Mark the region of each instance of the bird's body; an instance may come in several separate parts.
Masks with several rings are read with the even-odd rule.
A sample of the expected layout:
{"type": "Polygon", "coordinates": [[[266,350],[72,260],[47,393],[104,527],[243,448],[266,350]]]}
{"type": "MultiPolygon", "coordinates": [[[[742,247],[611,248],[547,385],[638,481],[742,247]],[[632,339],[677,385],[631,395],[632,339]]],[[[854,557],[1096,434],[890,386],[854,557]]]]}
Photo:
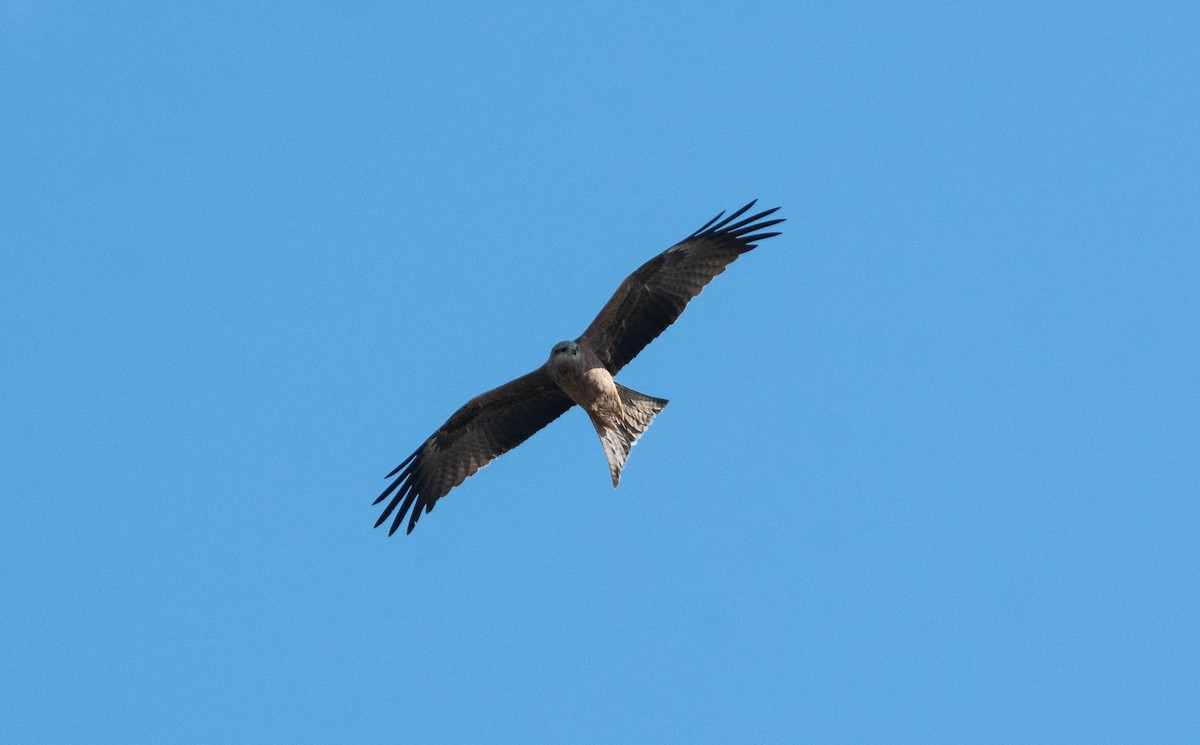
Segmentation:
{"type": "Polygon", "coordinates": [[[554,346],[544,368],[550,379],[576,403],[591,414],[609,417],[619,415],[620,403],[614,379],[591,348],[584,344],[563,341],[554,346]]]}
{"type": "Polygon", "coordinates": [[[432,509],[437,500],[499,455],[512,449],[576,404],[588,414],[604,448],[615,489],[631,448],[668,401],[642,394],[615,382],[616,373],[681,314],[689,301],[741,254],[756,247],[753,243],[779,234],[758,232],[783,220],[762,220],[778,208],[733,222],[752,207],[752,202],[723,220],[720,214],[684,240],[655,257],[628,277],[579,339],[555,343],[548,360],[532,372],[469,401],[389,475],[396,478],[374,502],[392,497],[375,526],[382,524],[399,507],[388,534],[394,533],[412,507],[407,532],[411,532],[421,514],[432,509]]]}
{"type": "Polygon", "coordinates": [[[630,450],[654,418],[668,404],[666,400],[653,398],[624,387],[616,382],[593,349],[585,342],[561,342],[556,344],[543,368],[549,377],[570,399],[587,413],[600,438],[608,460],[614,488],[618,486],[620,477],[630,450]]]}

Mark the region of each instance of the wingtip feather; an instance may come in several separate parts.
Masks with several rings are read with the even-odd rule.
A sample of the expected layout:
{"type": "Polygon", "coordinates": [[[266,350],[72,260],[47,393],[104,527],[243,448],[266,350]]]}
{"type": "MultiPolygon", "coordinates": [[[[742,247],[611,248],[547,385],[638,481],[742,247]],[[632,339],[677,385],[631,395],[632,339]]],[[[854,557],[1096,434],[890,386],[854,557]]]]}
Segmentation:
{"type": "Polygon", "coordinates": [[[694,237],[706,231],[724,215],[724,211],[723,210],[695,231],[690,237],[694,237]]]}
{"type": "Polygon", "coordinates": [[[689,238],[720,233],[740,237],[739,231],[743,234],[784,221],[780,219],[757,225],[756,222],[778,211],[781,207],[775,207],[738,220],[756,204],[758,200],[754,199],[727,216],[722,212],[693,233],[689,238]]]}
{"type": "Polygon", "coordinates": [[[418,450],[414,452],[384,477],[385,478],[391,478],[404,468],[415,459],[420,452],[420,447],[418,450]]]}
{"type": "Polygon", "coordinates": [[[780,232],[767,232],[769,233],[757,234],[743,238],[748,246],[754,247],[758,241],[760,241],[780,235],[780,232]]]}
{"type": "Polygon", "coordinates": [[[758,199],[754,199],[730,215],[724,222],[726,224],[731,222],[739,217],[753,207],[756,203],[758,199]]]}
{"type": "Polygon", "coordinates": [[[723,228],[723,232],[736,235],[740,232],[745,232],[753,230],[782,222],[784,218],[778,218],[774,220],[763,223],[756,222],[772,214],[780,208],[778,207],[755,214],[735,224],[729,225],[723,228]]]}
{"type": "MultiPolygon", "coordinates": [[[[411,509],[414,517],[420,512],[421,502],[424,498],[417,487],[413,486],[405,499],[404,503],[398,513],[389,532],[389,536],[393,534],[403,522],[405,517],[411,509]]],[[[408,532],[410,533],[415,522],[414,518],[409,524],[408,532]]]]}

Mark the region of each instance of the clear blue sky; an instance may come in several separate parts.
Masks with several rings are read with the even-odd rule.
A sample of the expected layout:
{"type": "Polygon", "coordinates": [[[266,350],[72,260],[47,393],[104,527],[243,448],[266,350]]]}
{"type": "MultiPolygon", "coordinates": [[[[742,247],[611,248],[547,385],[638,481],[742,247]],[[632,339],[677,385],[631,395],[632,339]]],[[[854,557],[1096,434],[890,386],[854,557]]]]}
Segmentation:
{"type": "Polygon", "coordinates": [[[0,741],[8,743],[320,742],[1200,743],[1200,13],[1194,3],[880,3],[659,4],[297,2],[288,5],[0,0],[0,590],[0,741]],[[785,233],[736,263],[620,376],[628,386],[672,401],[636,449],[616,493],[587,418],[576,409],[457,489],[406,538],[372,529],[384,475],[470,397],[540,365],[554,342],[578,335],[627,273],[708,219],[755,197],[783,208],[785,233]]]}

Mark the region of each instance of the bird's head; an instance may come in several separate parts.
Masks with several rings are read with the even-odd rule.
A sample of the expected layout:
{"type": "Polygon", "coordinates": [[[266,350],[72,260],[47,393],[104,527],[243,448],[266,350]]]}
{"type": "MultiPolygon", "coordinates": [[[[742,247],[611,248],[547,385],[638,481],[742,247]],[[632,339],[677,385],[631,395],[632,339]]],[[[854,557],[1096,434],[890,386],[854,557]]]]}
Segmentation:
{"type": "Polygon", "coordinates": [[[581,359],[579,346],[576,342],[570,341],[562,341],[555,344],[551,350],[550,359],[550,363],[555,366],[564,365],[576,365],[580,363],[581,359]]]}
{"type": "Polygon", "coordinates": [[[568,355],[576,358],[579,354],[579,346],[576,342],[568,341],[562,341],[555,344],[551,352],[551,359],[561,355],[568,355]]]}

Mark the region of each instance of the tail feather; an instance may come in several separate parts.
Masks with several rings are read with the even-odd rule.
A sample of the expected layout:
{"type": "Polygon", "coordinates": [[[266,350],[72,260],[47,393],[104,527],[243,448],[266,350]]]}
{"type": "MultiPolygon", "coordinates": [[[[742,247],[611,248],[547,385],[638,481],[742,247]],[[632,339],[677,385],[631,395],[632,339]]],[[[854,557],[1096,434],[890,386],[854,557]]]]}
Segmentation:
{"type": "Polygon", "coordinates": [[[667,400],[648,396],[616,383],[623,410],[623,416],[616,426],[607,425],[593,416],[592,420],[603,445],[610,469],[610,473],[614,487],[618,486],[621,474],[625,466],[630,450],[652,422],[654,418],[668,404],[667,400]]]}

